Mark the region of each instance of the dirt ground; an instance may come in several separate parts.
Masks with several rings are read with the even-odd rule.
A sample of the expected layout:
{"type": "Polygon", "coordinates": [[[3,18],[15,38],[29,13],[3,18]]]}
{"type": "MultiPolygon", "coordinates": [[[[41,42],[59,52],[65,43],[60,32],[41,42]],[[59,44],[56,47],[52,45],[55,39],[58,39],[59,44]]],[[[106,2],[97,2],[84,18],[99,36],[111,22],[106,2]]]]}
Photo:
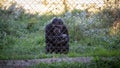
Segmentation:
{"type": "Polygon", "coordinates": [[[93,61],[93,57],[78,57],[72,58],[67,57],[63,58],[51,58],[39,59],[25,60],[0,60],[0,68],[9,68],[7,67],[12,68],[26,68],[33,65],[41,63],[47,63],[60,62],[76,62],[87,63],[91,61],[92,59],[93,61]]]}

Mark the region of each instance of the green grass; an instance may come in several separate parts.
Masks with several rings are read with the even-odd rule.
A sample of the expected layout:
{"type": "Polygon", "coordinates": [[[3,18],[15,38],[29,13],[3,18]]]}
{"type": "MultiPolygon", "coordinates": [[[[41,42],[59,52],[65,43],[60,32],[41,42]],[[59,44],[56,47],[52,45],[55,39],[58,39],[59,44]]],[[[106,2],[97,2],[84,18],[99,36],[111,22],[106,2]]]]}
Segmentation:
{"type": "Polygon", "coordinates": [[[75,62],[57,62],[46,64],[48,63],[40,63],[36,65],[29,67],[32,68],[119,68],[120,66],[120,60],[119,62],[120,58],[112,57],[114,58],[109,58],[105,57],[106,59],[99,57],[95,57],[94,60],[89,63],[85,63],[75,62]]]}
{"type": "MultiPolygon", "coordinates": [[[[70,39],[70,43],[69,41],[70,46],[70,50],[68,54],[45,54],[45,42],[44,31],[45,25],[49,23],[50,21],[54,16],[54,15],[49,16],[47,15],[40,16],[36,15],[24,14],[24,13],[20,15],[21,16],[17,19],[14,18],[14,15],[10,14],[6,11],[4,10],[0,10],[4,12],[0,18],[0,33],[1,31],[0,38],[2,38],[0,41],[0,59],[37,59],[41,58],[58,57],[72,57],[91,56],[101,56],[105,57],[120,56],[120,43],[118,43],[120,39],[119,35],[115,36],[110,36],[109,33],[109,27],[105,28],[104,25],[99,23],[104,22],[103,18],[102,21],[96,18],[94,15],[90,18],[86,18],[82,19],[81,16],[76,16],[68,18],[69,19],[64,18],[64,15],[60,15],[57,17],[61,17],[65,22],[65,23],[69,29],[70,39]],[[86,33],[87,35],[84,34],[85,31],[89,31],[91,29],[99,29],[95,32],[90,32],[86,33]],[[91,24],[89,24],[91,20],[92,21],[94,22],[91,24]],[[101,29],[102,31],[97,33],[97,31],[100,31],[101,29]],[[101,27],[100,28],[97,26],[101,25],[101,27]],[[107,29],[106,31],[102,29],[107,29]],[[7,16],[7,21],[6,19],[7,16]],[[85,27],[86,26],[88,27],[85,27]]],[[[76,15],[74,10],[73,14],[74,13],[73,15],[76,15]]],[[[80,11],[79,12],[80,14],[80,11]]]]}
{"type": "Polygon", "coordinates": [[[120,50],[110,50],[103,47],[99,45],[100,46],[92,46],[82,45],[81,43],[81,45],[77,43],[73,44],[70,44],[70,49],[69,53],[64,55],[63,53],[63,55],[57,54],[45,54],[45,43],[40,43],[40,41],[36,41],[41,39],[38,37],[32,37],[31,39],[27,38],[28,39],[23,39],[20,41],[21,40],[16,40],[16,46],[15,44],[8,48],[7,46],[5,49],[6,50],[2,50],[0,55],[0,59],[36,59],[43,58],[58,57],[75,57],[90,56],[99,56],[103,57],[101,56],[105,57],[120,56],[120,50]]]}

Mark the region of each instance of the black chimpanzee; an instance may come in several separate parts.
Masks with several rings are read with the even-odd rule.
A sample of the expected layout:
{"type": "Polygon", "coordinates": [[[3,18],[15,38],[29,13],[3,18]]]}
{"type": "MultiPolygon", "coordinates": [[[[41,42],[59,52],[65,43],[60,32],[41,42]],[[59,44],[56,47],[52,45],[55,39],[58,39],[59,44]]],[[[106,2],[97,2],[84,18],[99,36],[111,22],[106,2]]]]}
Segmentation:
{"type": "Polygon", "coordinates": [[[68,53],[69,49],[69,43],[68,45],[69,39],[69,37],[68,30],[61,19],[59,18],[54,18],[51,23],[50,22],[47,26],[46,24],[45,31],[45,35],[46,49],[46,53],[66,53],[64,54],[68,53]]]}

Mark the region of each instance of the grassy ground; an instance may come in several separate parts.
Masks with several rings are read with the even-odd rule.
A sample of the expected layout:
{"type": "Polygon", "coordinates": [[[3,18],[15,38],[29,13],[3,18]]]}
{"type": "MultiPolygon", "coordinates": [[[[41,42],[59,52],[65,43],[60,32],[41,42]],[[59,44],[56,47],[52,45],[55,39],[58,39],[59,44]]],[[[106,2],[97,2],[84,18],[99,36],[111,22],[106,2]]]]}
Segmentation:
{"type": "Polygon", "coordinates": [[[94,60],[89,63],[85,63],[75,62],[61,62],[57,63],[59,62],[50,64],[41,63],[37,65],[32,66],[31,68],[41,68],[39,67],[44,68],[119,68],[120,67],[120,63],[119,58],[109,58],[105,60],[106,59],[97,58],[97,56],[94,60]]]}
{"type": "Polygon", "coordinates": [[[18,67],[23,68],[119,68],[120,66],[120,58],[118,57],[100,57],[96,56],[98,57],[80,57],[74,58],[76,57],[70,58],[54,58],[50,59],[52,58],[40,59],[24,60],[0,60],[1,65],[0,66],[2,68],[9,68],[7,67],[12,68],[17,68],[15,67],[20,68],[18,67]]]}
{"type": "Polygon", "coordinates": [[[49,23],[50,21],[54,16],[55,15],[48,15],[50,16],[45,15],[41,16],[28,14],[23,13],[17,18],[14,17],[14,14],[10,13],[7,11],[1,10],[2,16],[1,14],[0,21],[1,35],[0,47],[0,59],[36,59],[40,58],[57,57],[71,57],[90,56],[106,56],[104,57],[120,56],[120,42],[119,44],[120,39],[119,34],[110,36],[111,22],[108,18],[105,17],[109,15],[110,14],[106,15],[98,14],[93,15],[88,18],[85,15],[86,12],[85,11],[73,12],[71,16],[67,15],[58,15],[58,17],[61,17],[65,22],[65,23],[69,30],[70,38],[70,49],[69,53],[65,55],[55,54],[45,54],[45,46],[44,29],[45,25],[49,23]],[[79,15],[77,14],[78,12],[79,14],[79,15]]]}

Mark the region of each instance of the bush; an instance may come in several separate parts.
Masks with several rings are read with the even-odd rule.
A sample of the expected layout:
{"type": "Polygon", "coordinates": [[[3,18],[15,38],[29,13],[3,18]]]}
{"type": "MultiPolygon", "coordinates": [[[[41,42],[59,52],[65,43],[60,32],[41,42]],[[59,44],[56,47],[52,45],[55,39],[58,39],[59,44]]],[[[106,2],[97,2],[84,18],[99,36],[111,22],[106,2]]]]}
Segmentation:
{"type": "Polygon", "coordinates": [[[14,39],[10,38],[11,35],[14,36],[16,35],[16,29],[15,31],[14,26],[12,22],[8,20],[10,20],[10,13],[8,11],[4,10],[1,10],[0,8],[0,15],[1,13],[0,20],[0,49],[1,49],[5,46],[10,44],[14,42],[10,42],[14,39]]]}

